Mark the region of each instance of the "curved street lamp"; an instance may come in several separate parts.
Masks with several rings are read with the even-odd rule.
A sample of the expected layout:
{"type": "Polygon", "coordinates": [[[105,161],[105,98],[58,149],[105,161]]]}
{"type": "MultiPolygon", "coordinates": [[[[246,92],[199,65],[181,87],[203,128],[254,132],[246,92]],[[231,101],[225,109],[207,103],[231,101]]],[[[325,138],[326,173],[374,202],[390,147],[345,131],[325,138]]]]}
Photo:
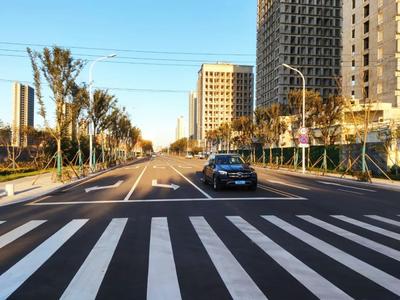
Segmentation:
{"type": "MultiPolygon", "coordinates": [[[[306,128],[305,119],[305,78],[302,72],[295,68],[291,66],[286,64],[282,64],[282,66],[287,68],[296,72],[301,76],[302,80],[302,88],[303,86],[302,93],[303,102],[302,107],[302,128],[306,128]]],[[[305,171],[305,148],[303,148],[302,151],[302,172],[304,175],[305,171]]]]}

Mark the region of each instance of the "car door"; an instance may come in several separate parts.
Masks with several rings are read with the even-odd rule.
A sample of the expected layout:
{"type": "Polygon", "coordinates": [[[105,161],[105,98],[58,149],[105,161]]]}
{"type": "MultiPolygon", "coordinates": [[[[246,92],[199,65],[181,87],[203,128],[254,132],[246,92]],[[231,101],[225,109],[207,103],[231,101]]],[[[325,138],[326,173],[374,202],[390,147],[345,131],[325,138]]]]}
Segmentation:
{"type": "Polygon", "coordinates": [[[215,161],[215,156],[210,156],[210,157],[207,164],[206,169],[206,175],[209,180],[212,180],[213,176],[213,172],[214,172],[213,168],[215,161]]]}

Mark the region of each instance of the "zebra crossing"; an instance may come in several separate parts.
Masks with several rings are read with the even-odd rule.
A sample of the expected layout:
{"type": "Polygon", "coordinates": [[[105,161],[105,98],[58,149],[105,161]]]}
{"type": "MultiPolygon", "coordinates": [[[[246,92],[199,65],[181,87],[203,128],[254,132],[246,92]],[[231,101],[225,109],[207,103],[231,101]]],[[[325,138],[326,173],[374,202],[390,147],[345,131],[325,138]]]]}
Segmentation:
{"type": "MultiPolygon", "coordinates": [[[[324,216],[298,215],[290,216],[262,215],[253,217],[243,216],[197,216],[183,217],[194,239],[196,243],[186,249],[200,248],[207,257],[206,261],[199,259],[198,264],[207,264],[209,272],[216,272],[222,284],[215,283],[217,289],[224,289],[234,299],[268,299],[276,298],[278,287],[264,282],[270,278],[273,267],[264,269],[265,276],[259,277],[254,274],[238,251],[256,256],[260,264],[273,262],[286,275],[282,276],[283,286],[295,281],[303,288],[306,294],[321,299],[347,299],[360,298],[349,286],[337,279],[345,271],[365,285],[366,293],[374,291],[385,295],[381,298],[400,298],[400,216],[363,215],[359,216],[330,215],[324,216]],[[314,260],[328,261],[329,266],[333,264],[337,265],[337,273],[332,273],[334,268],[313,263],[314,260]],[[297,249],[300,243],[312,259],[305,258],[297,249]],[[227,239],[236,239],[240,241],[240,250],[227,239]]],[[[124,218],[114,218],[109,221],[92,248],[88,251],[73,274],[67,279],[68,283],[57,294],[59,299],[96,299],[104,285],[122,288],[119,283],[106,276],[116,257],[122,253],[117,252],[130,226],[137,227],[141,221],[124,218]]],[[[183,286],[188,280],[182,280],[182,268],[180,257],[176,253],[181,244],[175,243],[177,233],[170,224],[171,219],[167,217],[154,217],[150,219],[148,248],[144,249],[147,253],[147,271],[139,274],[126,274],[126,276],[142,276],[146,278],[147,286],[137,287],[146,289],[146,299],[175,299],[194,298],[183,292],[183,286]]],[[[51,271],[51,262],[71,241],[79,232],[85,231],[92,220],[88,219],[73,219],[51,233],[31,249],[27,249],[26,255],[20,257],[5,270],[0,269],[0,299],[6,299],[25,289],[26,285],[34,274],[51,271]]],[[[2,258],[2,252],[12,247],[14,243],[30,239],[33,233],[50,226],[51,220],[32,220],[7,228],[8,220],[0,220],[0,262],[2,258]]],[[[132,263],[127,256],[123,262],[127,265],[132,263]]],[[[39,235],[31,238],[43,238],[39,235]]],[[[45,284],[51,287],[51,281],[45,284]]]]}

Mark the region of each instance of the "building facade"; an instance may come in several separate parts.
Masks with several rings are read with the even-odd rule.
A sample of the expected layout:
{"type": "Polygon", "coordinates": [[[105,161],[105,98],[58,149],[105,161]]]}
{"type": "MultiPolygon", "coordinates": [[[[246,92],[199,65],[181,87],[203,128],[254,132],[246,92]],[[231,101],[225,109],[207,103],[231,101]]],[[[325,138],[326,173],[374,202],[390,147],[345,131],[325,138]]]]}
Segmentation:
{"type": "Polygon", "coordinates": [[[31,138],[26,131],[29,128],[34,128],[34,89],[28,85],[24,85],[18,82],[14,82],[12,86],[12,93],[13,97],[12,102],[12,112],[13,116],[12,123],[12,145],[16,147],[26,147],[32,143],[31,138]]]}
{"type": "Polygon", "coordinates": [[[394,107],[400,107],[400,1],[396,0],[350,0],[343,3],[343,51],[342,59],[343,75],[343,95],[349,98],[362,100],[367,99],[377,102],[384,103],[390,103],[394,107]]]}
{"type": "Polygon", "coordinates": [[[269,105],[277,102],[286,104],[289,91],[293,89],[298,89],[302,87],[302,80],[296,73],[282,66],[284,63],[298,69],[304,74],[306,82],[306,88],[318,91],[322,97],[326,97],[337,92],[337,79],[340,75],[341,58],[342,0],[304,0],[300,1],[284,0],[258,0],[257,31],[257,67],[256,100],[257,106],[269,105]]]}
{"type": "Polygon", "coordinates": [[[177,118],[176,135],[176,140],[177,140],[181,139],[185,137],[184,130],[184,120],[183,116],[179,116],[181,117],[177,118]]]}
{"type": "Polygon", "coordinates": [[[221,63],[215,64],[203,64],[198,74],[198,80],[197,85],[199,118],[198,139],[204,142],[207,131],[217,129],[222,123],[229,123],[234,119],[243,116],[252,116],[253,110],[254,77],[253,72],[253,66],[236,65],[221,63]]]}
{"type": "Polygon", "coordinates": [[[189,127],[188,125],[189,131],[189,139],[195,140],[199,140],[198,127],[199,112],[198,105],[198,101],[197,92],[190,92],[189,97],[189,127]]]}

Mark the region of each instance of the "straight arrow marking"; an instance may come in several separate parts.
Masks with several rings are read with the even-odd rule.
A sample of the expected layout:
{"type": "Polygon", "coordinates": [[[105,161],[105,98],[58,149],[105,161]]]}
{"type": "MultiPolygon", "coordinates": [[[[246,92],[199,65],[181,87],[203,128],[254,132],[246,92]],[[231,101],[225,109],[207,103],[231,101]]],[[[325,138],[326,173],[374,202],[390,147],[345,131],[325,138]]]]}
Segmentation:
{"type": "Polygon", "coordinates": [[[152,182],[152,186],[155,187],[169,188],[172,189],[177,190],[180,186],[173,184],[168,185],[166,184],[159,184],[157,183],[157,179],[153,179],[152,182]]]}
{"type": "Polygon", "coordinates": [[[116,188],[122,184],[123,182],[123,180],[119,180],[118,182],[113,185],[103,186],[96,186],[88,188],[85,189],[86,194],[87,193],[94,190],[108,189],[112,188],[116,188]]]}

